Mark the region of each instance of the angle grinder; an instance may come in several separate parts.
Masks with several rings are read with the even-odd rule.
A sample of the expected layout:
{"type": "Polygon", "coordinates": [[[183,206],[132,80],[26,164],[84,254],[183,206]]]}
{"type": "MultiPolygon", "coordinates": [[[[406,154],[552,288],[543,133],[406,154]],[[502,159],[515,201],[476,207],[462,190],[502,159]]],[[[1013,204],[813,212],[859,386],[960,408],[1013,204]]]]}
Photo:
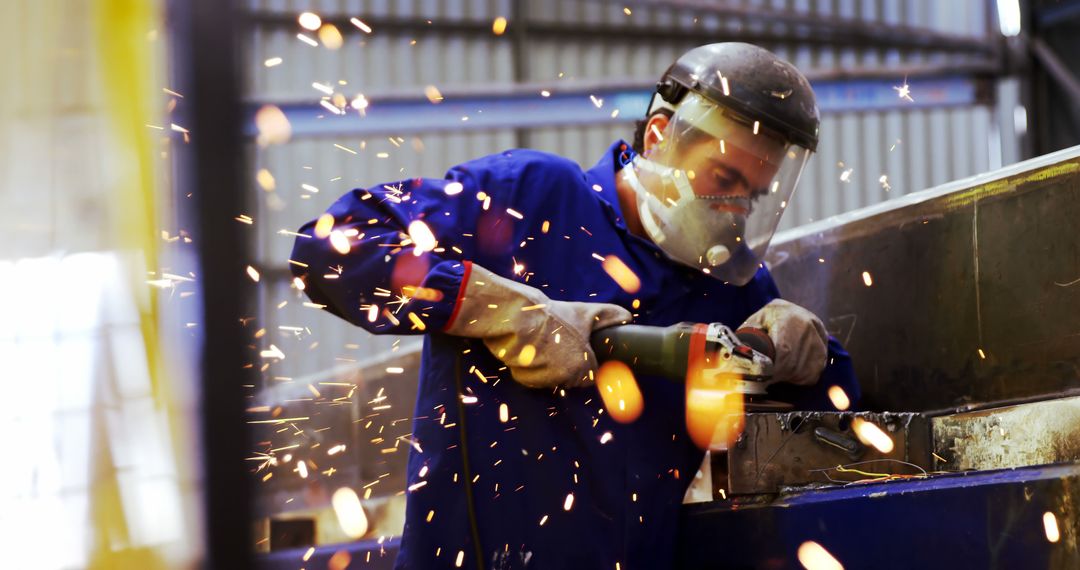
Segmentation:
{"type": "Polygon", "coordinates": [[[591,346],[600,362],[621,361],[637,376],[655,376],[686,385],[687,426],[696,443],[702,448],[721,449],[741,432],[743,413],[755,411],[781,411],[792,409],[790,404],[769,400],[765,397],[768,386],[775,382],[772,372],[775,347],[765,330],[746,327],[735,331],[721,323],[684,323],[663,327],[636,325],[622,325],[595,331],[591,336],[591,346]]]}

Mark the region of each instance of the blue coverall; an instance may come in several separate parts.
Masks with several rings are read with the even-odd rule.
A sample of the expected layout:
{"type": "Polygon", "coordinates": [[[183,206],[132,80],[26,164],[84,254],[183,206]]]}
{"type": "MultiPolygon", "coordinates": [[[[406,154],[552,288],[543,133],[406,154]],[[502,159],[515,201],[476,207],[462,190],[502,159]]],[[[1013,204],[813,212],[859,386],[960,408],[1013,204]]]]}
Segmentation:
{"type": "MultiPolygon", "coordinates": [[[[529,150],[511,150],[452,167],[444,179],[413,179],[348,192],[328,208],[338,230],[356,229],[349,253],[342,255],[325,239],[298,237],[292,254],[294,274],[305,279],[307,295],[330,311],[375,334],[425,334],[413,430],[419,448],[410,451],[406,523],[396,568],[446,568],[463,558],[463,567],[476,569],[479,550],[484,568],[519,568],[656,570],[673,565],[680,503],[704,456],[687,435],[684,419],[684,387],[658,378],[638,378],[645,405],[639,420],[625,425],[610,420],[594,387],[546,390],[526,388],[512,380],[509,370],[478,341],[439,333],[451,319],[469,262],[478,264],[504,277],[526,282],[555,300],[615,303],[633,311],[636,324],[665,326],[682,321],[721,322],[734,327],[780,294],[767,270],[761,268],[749,284],[735,288],[671,260],[651,242],[627,231],[616,194],[615,175],[634,153],[626,142],[616,141],[591,171],[556,155],[529,150]],[[598,257],[617,255],[641,280],[640,291],[625,293],[602,268],[598,257]],[[411,221],[423,220],[438,240],[436,250],[415,256],[411,245],[399,246],[411,221]],[[395,313],[386,310],[386,291],[401,294],[401,285],[422,282],[423,292],[395,313]],[[369,305],[378,304],[378,319],[369,323],[369,305]],[[500,420],[500,405],[508,406],[508,422],[500,420]],[[571,509],[565,510],[568,494],[574,494],[571,509]]],[[[785,395],[803,409],[831,409],[824,391],[837,383],[857,402],[859,391],[848,355],[834,339],[830,339],[827,366],[818,384],[810,388],[787,387],[785,395]]],[[[312,236],[313,221],[299,231],[312,236]]]]}

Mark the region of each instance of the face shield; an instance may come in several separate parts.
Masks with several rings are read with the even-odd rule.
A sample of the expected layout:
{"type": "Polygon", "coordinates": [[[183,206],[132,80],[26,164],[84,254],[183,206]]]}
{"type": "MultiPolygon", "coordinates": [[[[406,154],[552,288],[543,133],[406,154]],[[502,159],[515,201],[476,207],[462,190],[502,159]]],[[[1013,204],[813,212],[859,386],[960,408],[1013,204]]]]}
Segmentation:
{"type": "Polygon", "coordinates": [[[742,286],[752,278],[762,261],[770,241],[788,204],[811,151],[793,143],[757,122],[747,120],[691,91],[683,99],[661,135],[663,139],[643,156],[639,156],[621,172],[637,195],[640,219],[645,230],[652,240],[673,259],[729,283],[742,286]]]}

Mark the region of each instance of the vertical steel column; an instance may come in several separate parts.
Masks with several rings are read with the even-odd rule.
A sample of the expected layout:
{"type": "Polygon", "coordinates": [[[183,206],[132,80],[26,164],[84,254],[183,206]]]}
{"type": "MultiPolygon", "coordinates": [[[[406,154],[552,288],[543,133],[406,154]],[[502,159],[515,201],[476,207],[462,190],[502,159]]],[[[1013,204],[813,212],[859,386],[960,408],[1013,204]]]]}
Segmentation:
{"type": "Polygon", "coordinates": [[[251,368],[244,368],[250,354],[240,319],[250,315],[255,284],[244,274],[251,253],[247,237],[232,217],[247,210],[243,206],[243,160],[239,41],[243,36],[237,3],[233,0],[167,0],[167,11],[172,43],[173,86],[185,97],[178,110],[191,134],[191,144],[177,146],[175,187],[182,223],[192,230],[198,258],[196,277],[201,286],[202,315],[195,315],[201,336],[201,408],[206,568],[239,569],[251,567],[251,497],[243,459],[248,443],[245,419],[245,384],[253,384],[251,368]]]}
{"type": "MultiPolygon", "coordinates": [[[[526,0],[512,0],[510,24],[510,29],[512,44],[512,61],[514,82],[518,84],[528,82],[530,78],[528,46],[528,4],[526,0]]],[[[518,128],[514,130],[515,146],[519,148],[529,148],[531,144],[530,128],[518,128]]]]}

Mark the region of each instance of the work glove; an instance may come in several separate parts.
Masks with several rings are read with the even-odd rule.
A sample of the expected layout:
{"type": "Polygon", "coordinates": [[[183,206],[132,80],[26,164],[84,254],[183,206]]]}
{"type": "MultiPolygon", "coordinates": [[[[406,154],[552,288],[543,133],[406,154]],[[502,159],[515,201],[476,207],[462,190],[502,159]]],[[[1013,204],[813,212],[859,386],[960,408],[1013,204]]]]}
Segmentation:
{"type": "Polygon", "coordinates": [[[481,339],[493,355],[508,366],[514,379],[523,385],[534,388],[573,387],[586,385],[592,381],[597,367],[596,357],[590,346],[590,336],[592,331],[632,320],[631,312],[614,304],[556,301],[531,286],[499,276],[474,263],[455,309],[458,313],[443,331],[456,336],[481,339]]]}
{"type": "Polygon", "coordinates": [[[827,335],[824,325],[818,317],[805,308],[781,299],[775,299],[749,317],[740,327],[750,327],[764,329],[770,337],[776,349],[773,370],[774,379],[798,385],[810,385],[816,383],[826,364],[827,350],[827,335]]]}

